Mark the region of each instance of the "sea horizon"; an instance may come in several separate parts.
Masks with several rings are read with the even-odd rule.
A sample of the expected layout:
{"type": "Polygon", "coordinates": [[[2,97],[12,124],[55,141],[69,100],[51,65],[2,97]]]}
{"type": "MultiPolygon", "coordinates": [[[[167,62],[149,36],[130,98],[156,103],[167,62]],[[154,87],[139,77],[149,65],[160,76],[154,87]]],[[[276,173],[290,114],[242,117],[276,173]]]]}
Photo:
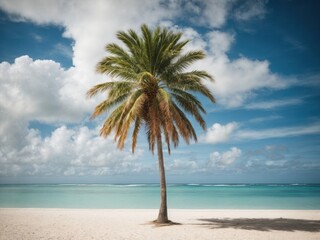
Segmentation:
{"type": "MultiPolygon", "coordinates": [[[[159,183],[55,183],[37,183],[35,184],[0,184],[0,208],[62,208],[115,209],[149,209],[158,208],[159,204],[159,183]]],[[[178,209],[262,209],[315,210],[320,209],[320,184],[314,183],[168,183],[168,207],[178,209]]]]}
{"type": "MultiPolygon", "coordinates": [[[[235,186],[246,185],[273,185],[277,186],[284,185],[293,185],[291,186],[300,185],[320,185],[320,181],[319,183],[315,182],[259,182],[255,183],[249,182],[169,182],[171,183],[167,183],[167,187],[173,186],[176,185],[187,185],[194,186],[198,185],[202,186],[207,185],[218,186],[231,185],[235,186]]],[[[9,185],[133,185],[160,185],[159,182],[42,182],[15,183],[14,182],[12,183],[0,183],[0,186],[9,185]]]]}

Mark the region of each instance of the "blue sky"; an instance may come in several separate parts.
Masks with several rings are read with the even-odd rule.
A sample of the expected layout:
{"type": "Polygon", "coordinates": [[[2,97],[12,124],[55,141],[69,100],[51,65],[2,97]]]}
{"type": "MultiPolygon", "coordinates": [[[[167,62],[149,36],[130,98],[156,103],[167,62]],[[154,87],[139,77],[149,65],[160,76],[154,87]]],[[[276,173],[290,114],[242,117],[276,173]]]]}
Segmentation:
{"type": "Polygon", "coordinates": [[[117,41],[115,35],[117,31],[131,28],[138,31],[141,24],[146,23],[152,27],[160,25],[184,33],[184,37],[191,40],[186,50],[203,49],[208,57],[192,67],[209,71],[215,78],[215,83],[205,83],[216,96],[217,103],[213,105],[201,98],[208,113],[205,117],[208,128],[205,132],[195,125],[199,141],[188,145],[181,142],[178,148],[173,150],[170,156],[165,154],[168,182],[244,183],[297,182],[320,182],[320,120],[319,111],[320,65],[319,50],[320,28],[319,3],[315,1],[266,1],[262,0],[190,1],[124,1],[12,1],[0,0],[0,164],[0,183],[23,183],[90,182],[95,183],[158,182],[157,158],[149,153],[144,131],[140,135],[136,153],[131,155],[129,138],[123,151],[117,150],[112,138],[103,139],[99,137],[99,127],[103,119],[89,120],[90,113],[102,97],[88,100],[84,93],[93,85],[109,79],[94,72],[95,64],[104,56],[104,44],[117,41]]]}

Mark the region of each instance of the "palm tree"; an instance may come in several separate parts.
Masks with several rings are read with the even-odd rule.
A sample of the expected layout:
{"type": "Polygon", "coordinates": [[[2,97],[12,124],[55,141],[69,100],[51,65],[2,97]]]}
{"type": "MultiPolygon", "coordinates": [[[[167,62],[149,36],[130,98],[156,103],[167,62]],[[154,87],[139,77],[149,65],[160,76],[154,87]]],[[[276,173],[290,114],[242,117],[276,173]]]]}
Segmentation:
{"type": "Polygon", "coordinates": [[[126,32],[121,31],[117,33],[117,37],[124,45],[123,47],[114,43],[106,45],[106,51],[110,54],[97,64],[97,72],[111,76],[112,80],[94,86],[87,92],[88,98],[100,93],[106,92],[108,97],[94,108],[92,119],[106,112],[110,112],[100,131],[101,136],[106,137],[113,133],[119,149],[123,148],[131,125],[134,125],[132,133],[132,152],[134,153],[136,147],[139,129],[144,125],[150,149],[154,155],[155,145],[157,149],[160,177],[161,202],[157,223],[168,223],[166,182],[162,144],[162,137],[170,153],[171,143],[176,148],[179,142],[179,134],[188,144],[191,139],[197,141],[196,133],[191,123],[184,112],[195,118],[202,128],[207,128],[201,113],[207,113],[194,93],[202,94],[214,103],[215,99],[209,90],[201,83],[203,79],[214,80],[206,71],[186,71],[189,66],[196,61],[204,58],[205,54],[201,51],[182,52],[183,48],[190,41],[181,39],[182,34],[158,27],[152,31],[145,25],[141,25],[141,37],[133,29],[126,32]]]}

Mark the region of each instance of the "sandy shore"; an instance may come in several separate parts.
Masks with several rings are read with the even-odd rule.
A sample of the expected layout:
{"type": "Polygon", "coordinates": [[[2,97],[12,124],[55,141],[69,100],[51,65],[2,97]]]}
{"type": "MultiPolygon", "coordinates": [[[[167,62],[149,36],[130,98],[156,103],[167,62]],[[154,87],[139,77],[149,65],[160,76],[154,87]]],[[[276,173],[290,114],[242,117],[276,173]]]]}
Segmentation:
{"type": "Polygon", "coordinates": [[[170,220],[180,223],[180,225],[157,227],[149,223],[157,216],[157,210],[142,209],[144,210],[106,209],[25,209],[0,209],[0,240],[13,240],[62,239],[74,240],[107,239],[113,240],[124,239],[128,239],[132,240],[139,239],[167,240],[210,239],[220,240],[227,239],[243,239],[247,240],[254,239],[265,240],[263,239],[281,240],[286,239],[295,240],[320,239],[320,210],[235,210],[169,210],[170,220]]]}

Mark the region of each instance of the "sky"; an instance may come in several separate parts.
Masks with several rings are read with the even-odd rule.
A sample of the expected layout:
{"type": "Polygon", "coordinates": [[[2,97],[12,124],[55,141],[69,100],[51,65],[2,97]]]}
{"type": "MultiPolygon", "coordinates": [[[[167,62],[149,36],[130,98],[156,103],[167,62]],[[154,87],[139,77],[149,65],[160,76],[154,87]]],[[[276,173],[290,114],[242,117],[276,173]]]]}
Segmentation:
{"type": "Polygon", "coordinates": [[[104,47],[107,43],[117,42],[116,31],[133,29],[139,32],[140,26],[145,23],[152,28],[161,26],[183,34],[183,38],[191,40],[185,50],[202,49],[206,54],[206,58],[193,65],[193,69],[205,70],[216,78],[214,82],[204,82],[217,99],[216,105],[203,98],[199,98],[208,113],[204,117],[208,126],[205,132],[193,121],[198,137],[198,142],[187,145],[181,141],[179,146],[169,156],[164,148],[168,183],[320,183],[320,90],[320,14],[320,3],[316,1],[285,0],[281,1],[253,0],[194,0],[190,1],[178,0],[55,0],[51,1],[31,0],[0,0],[0,183],[158,183],[157,156],[150,153],[143,128],[139,136],[136,153],[132,154],[130,149],[131,139],[127,140],[125,147],[122,151],[117,149],[112,137],[104,138],[99,137],[99,129],[106,115],[91,121],[90,115],[103,96],[87,99],[85,93],[92,85],[111,80],[108,76],[99,75],[95,71],[95,66],[106,54],[104,47]]]}

